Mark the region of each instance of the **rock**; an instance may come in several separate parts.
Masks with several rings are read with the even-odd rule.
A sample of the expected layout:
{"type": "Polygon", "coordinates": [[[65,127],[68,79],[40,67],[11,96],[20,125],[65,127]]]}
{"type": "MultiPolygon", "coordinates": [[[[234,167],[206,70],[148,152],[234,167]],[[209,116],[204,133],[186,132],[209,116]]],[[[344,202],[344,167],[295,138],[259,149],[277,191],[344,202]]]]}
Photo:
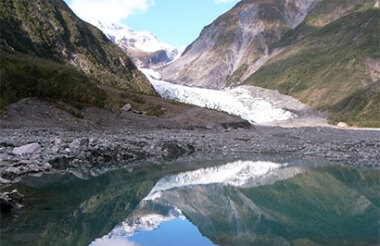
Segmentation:
{"type": "Polygon", "coordinates": [[[61,157],[57,157],[49,161],[49,163],[52,167],[56,169],[63,170],[67,169],[69,167],[69,163],[73,159],[65,156],[59,156],[61,157]]]}
{"type": "Polygon", "coordinates": [[[9,213],[13,212],[16,208],[17,209],[21,208],[24,201],[24,196],[16,190],[11,191],[13,192],[4,192],[0,197],[1,212],[2,214],[9,213]]]}
{"type": "Polygon", "coordinates": [[[65,152],[68,152],[69,153],[73,151],[76,152],[74,151],[81,148],[85,148],[88,147],[89,143],[89,139],[87,138],[83,138],[81,139],[76,139],[71,142],[68,147],[70,147],[67,149],[70,149],[70,152],[65,150],[65,152]]]}
{"type": "Polygon", "coordinates": [[[11,202],[12,202],[16,204],[20,204],[23,203],[24,199],[24,196],[16,190],[13,190],[12,192],[5,194],[10,198],[11,202]]]}
{"type": "Polygon", "coordinates": [[[348,128],[349,127],[347,123],[343,122],[339,122],[337,125],[337,127],[342,128],[348,128]]]}
{"type": "Polygon", "coordinates": [[[0,179],[0,184],[9,184],[12,182],[10,180],[2,178],[1,176],[0,179]]]}
{"type": "Polygon", "coordinates": [[[27,154],[32,154],[37,152],[40,151],[41,147],[38,143],[34,143],[30,144],[19,147],[14,148],[12,152],[15,155],[19,155],[19,156],[27,154]]]}
{"type": "Polygon", "coordinates": [[[48,163],[46,163],[42,165],[41,168],[42,169],[46,171],[50,171],[52,169],[52,165],[48,163]]]}
{"type": "Polygon", "coordinates": [[[183,155],[189,154],[193,153],[195,147],[189,144],[185,147],[176,142],[171,142],[167,141],[162,144],[162,158],[166,161],[174,160],[183,155]]]}
{"type": "Polygon", "coordinates": [[[87,138],[82,138],[80,141],[80,147],[88,147],[89,143],[89,139],[87,138]]]}
{"type": "Polygon", "coordinates": [[[11,180],[15,178],[20,175],[21,172],[19,168],[17,167],[9,167],[3,171],[1,175],[2,177],[2,178],[11,180]]]}
{"type": "Polygon", "coordinates": [[[10,142],[2,141],[1,143],[0,141],[0,146],[3,147],[15,147],[15,145],[14,144],[10,142]]]}
{"type": "Polygon", "coordinates": [[[127,104],[123,106],[122,111],[126,111],[127,112],[132,110],[132,106],[129,104],[127,104]]]}
{"type": "Polygon", "coordinates": [[[133,110],[132,112],[136,114],[141,114],[139,115],[143,114],[141,111],[133,110]]]}

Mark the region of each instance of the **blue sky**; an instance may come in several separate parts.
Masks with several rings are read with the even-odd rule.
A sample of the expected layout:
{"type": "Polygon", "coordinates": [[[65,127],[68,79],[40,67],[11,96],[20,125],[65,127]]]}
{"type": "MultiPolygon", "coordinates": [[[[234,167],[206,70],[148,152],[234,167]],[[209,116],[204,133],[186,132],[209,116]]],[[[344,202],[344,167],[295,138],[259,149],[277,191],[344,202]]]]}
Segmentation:
{"type": "Polygon", "coordinates": [[[98,19],[105,22],[120,22],[128,26],[137,31],[149,31],[156,35],[159,41],[167,43],[176,47],[180,47],[189,44],[197,38],[203,27],[209,24],[219,16],[233,7],[240,0],[65,0],[78,16],[85,20],[92,19],[98,19]]]}

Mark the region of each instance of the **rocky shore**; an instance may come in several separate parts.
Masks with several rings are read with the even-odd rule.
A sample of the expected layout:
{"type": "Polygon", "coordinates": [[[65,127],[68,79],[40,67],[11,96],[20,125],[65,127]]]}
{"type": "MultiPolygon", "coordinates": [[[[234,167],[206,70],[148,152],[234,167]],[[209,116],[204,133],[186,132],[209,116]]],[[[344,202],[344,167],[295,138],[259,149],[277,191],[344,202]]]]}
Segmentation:
{"type": "Polygon", "coordinates": [[[288,128],[257,126],[233,123],[234,124],[221,124],[211,129],[198,128],[183,130],[176,129],[111,131],[104,132],[98,131],[77,131],[42,129],[27,130],[17,129],[3,129],[0,133],[0,183],[4,185],[19,181],[24,175],[39,175],[43,173],[60,172],[70,172],[80,175],[85,172],[96,175],[96,171],[123,166],[127,166],[138,161],[150,161],[169,162],[180,158],[193,156],[198,154],[209,155],[230,155],[247,154],[253,157],[263,154],[268,155],[290,155],[301,158],[315,157],[350,165],[380,168],[380,131],[358,130],[345,130],[341,129],[312,127],[306,128],[288,128]]]}

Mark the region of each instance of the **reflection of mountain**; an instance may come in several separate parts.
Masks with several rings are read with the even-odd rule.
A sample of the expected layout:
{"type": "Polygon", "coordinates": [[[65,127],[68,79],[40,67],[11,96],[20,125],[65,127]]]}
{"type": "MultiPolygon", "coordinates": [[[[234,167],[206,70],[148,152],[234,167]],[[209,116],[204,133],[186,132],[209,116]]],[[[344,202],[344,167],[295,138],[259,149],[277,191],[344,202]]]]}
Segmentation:
{"type": "MultiPolygon", "coordinates": [[[[337,245],[346,245],[347,242],[354,243],[372,244],[379,239],[379,194],[380,184],[378,171],[373,172],[348,168],[331,168],[309,171],[287,181],[281,181],[273,185],[254,188],[236,189],[229,187],[200,187],[196,192],[186,189],[181,192],[183,199],[187,202],[173,202],[199,227],[201,232],[218,244],[223,245],[246,245],[251,242],[272,245],[276,242],[281,245],[291,243],[312,241],[324,245],[332,244],[337,245]]],[[[175,198],[179,193],[171,195],[175,198]]],[[[178,197],[175,201],[181,201],[178,197]]]]}
{"type": "MultiPolygon", "coordinates": [[[[161,222],[168,223],[177,216],[184,216],[195,225],[203,235],[218,245],[314,245],[372,245],[379,243],[380,189],[380,170],[371,170],[334,166],[306,170],[291,165],[287,166],[272,163],[267,170],[261,167],[259,171],[240,164],[241,169],[233,175],[237,176],[256,170],[255,182],[250,180],[241,187],[239,183],[226,183],[230,178],[200,182],[196,175],[198,170],[165,177],[160,182],[173,180],[169,177],[181,177],[191,181],[184,185],[159,190],[161,196],[157,196],[152,200],[143,199],[153,190],[157,190],[154,185],[160,177],[167,174],[184,170],[185,166],[172,166],[164,168],[157,166],[140,167],[132,173],[120,170],[87,180],[79,180],[75,178],[61,178],[54,180],[49,176],[42,178],[12,187],[27,195],[25,207],[20,215],[13,218],[1,218],[1,245],[87,245],[96,239],[108,234],[115,243],[141,229],[154,230],[161,222]]],[[[215,168],[204,168],[209,171],[213,169],[220,174],[224,172],[226,165],[215,168]]],[[[237,167],[240,162],[234,162],[237,167]]]]}
{"type": "Polygon", "coordinates": [[[47,245],[64,246],[88,246],[94,238],[100,237],[112,230],[120,221],[131,213],[152,188],[157,179],[163,173],[151,166],[149,173],[145,170],[132,173],[120,170],[88,180],[79,180],[73,177],[59,178],[54,180],[50,176],[37,179],[38,184],[16,185],[19,191],[26,195],[26,206],[21,215],[14,218],[2,218],[1,225],[1,245],[24,245],[43,246],[47,245]],[[39,184],[47,180],[51,180],[49,184],[39,184]]]}
{"type": "Polygon", "coordinates": [[[380,171],[331,166],[323,168],[309,170],[285,181],[279,181],[274,184],[248,188],[236,187],[219,184],[195,185],[176,187],[162,191],[160,197],[156,196],[154,200],[144,200],[139,207],[127,221],[138,221],[139,216],[156,213],[161,214],[167,214],[166,210],[173,206],[181,210],[186,217],[199,228],[200,232],[218,245],[349,245],[372,245],[379,241],[380,192],[380,171]]]}

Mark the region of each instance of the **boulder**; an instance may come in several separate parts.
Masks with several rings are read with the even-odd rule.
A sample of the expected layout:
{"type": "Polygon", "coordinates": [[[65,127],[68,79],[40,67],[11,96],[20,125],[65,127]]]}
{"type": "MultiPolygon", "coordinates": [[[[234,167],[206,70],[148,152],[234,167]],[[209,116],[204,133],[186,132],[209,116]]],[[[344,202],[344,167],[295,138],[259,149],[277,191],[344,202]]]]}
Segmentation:
{"type": "Polygon", "coordinates": [[[38,143],[33,143],[31,144],[30,144],[14,148],[12,152],[15,155],[19,155],[19,156],[27,154],[32,154],[37,152],[40,151],[41,147],[38,143]]]}
{"type": "Polygon", "coordinates": [[[337,125],[337,127],[342,128],[348,128],[349,127],[347,123],[343,122],[339,122],[337,125]]]}
{"type": "Polygon", "coordinates": [[[125,112],[130,111],[132,110],[132,106],[129,104],[127,104],[123,106],[122,111],[127,111],[125,112]]]}
{"type": "Polygon", "coordinates": [[[24,197],[23,195],[16,190],[14,190],[10,192],[5,192],[0,195],[0,201],[1,213],[4,214],[13,212],[16,209],[23,207],[24,197]]]}
{"type": "Polygon", "coordinates": [[[19,176],[21,174],[21,170],[17,167],[9,167],[3,171],[1,175],[4,179],[12,180],[19,176]]]}

